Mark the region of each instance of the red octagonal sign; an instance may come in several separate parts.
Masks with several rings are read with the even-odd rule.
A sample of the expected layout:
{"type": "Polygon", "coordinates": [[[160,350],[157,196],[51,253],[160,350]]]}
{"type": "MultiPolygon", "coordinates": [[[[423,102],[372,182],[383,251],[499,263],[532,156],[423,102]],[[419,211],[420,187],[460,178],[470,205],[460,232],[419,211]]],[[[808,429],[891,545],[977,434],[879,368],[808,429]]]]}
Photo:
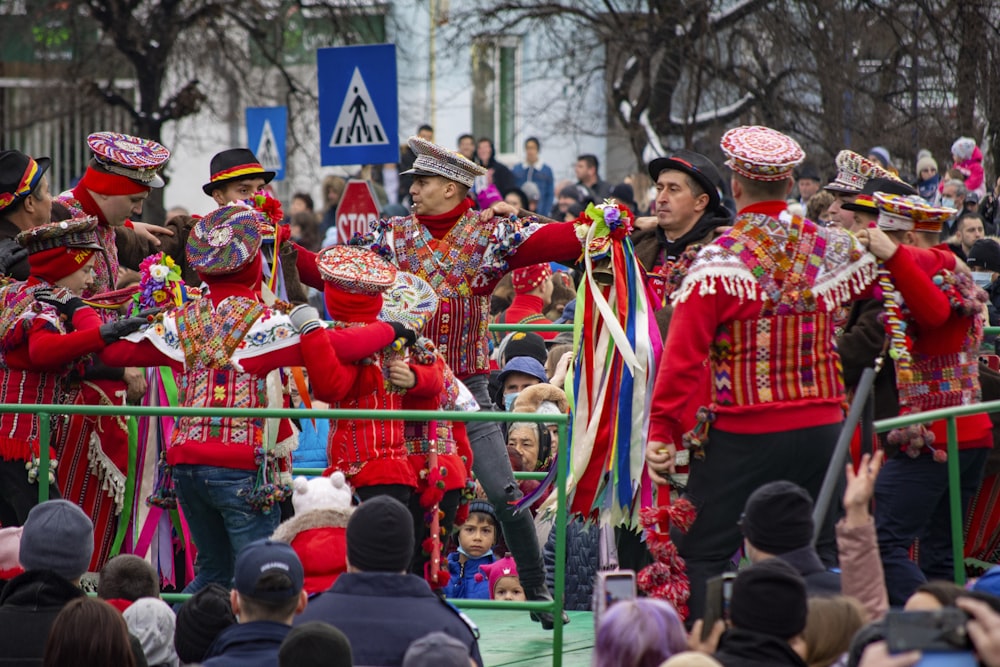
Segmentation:
{"type": "Polygon", "coordinates": [[[379,211],[371,184],[367,181],[356,179],[350,179],[346,186],[336,210],[336,220],[338,236],[338,243],[345,244],[353,238],[356,233],[364,235],[370,231],[372,223],[377,222],[379,215],[379,211]]]}

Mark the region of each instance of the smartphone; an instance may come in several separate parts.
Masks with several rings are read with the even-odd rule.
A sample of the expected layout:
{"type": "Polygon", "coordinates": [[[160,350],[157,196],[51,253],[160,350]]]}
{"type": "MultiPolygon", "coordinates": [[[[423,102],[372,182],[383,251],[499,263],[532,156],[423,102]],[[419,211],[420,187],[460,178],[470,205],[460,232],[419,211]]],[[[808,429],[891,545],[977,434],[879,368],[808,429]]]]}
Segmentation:
{"type": "Polygon", "coordinates": [[[707,640],[717,620],[729,621],[729,607],[732,595],[733,583],[737,574],[733,572],[727,572],[709,579],[706,583],[706,597],[705,614],[703,618],[702,641],[707,640]]]}
{"type": "Polygon", "coordinates": [[[595,628],[606,610],[619,601],[635,599],[637,597],[636,576],[634,570],[613,570],[599,572],[595,578],[593,611],[595,620],[595,628]]]}
{"type": "Polygon", "coordinates": [[[886,617],[886,641],[891,654],[919,649],[923,654],[921,660],[916,664],[925,667],[947,666],[961,667],[977,664],[966,628],[968,615],[960,609],[952,607],[946,607],[939,610],[927,611],[913,611],[891,610],[886,617]]]}

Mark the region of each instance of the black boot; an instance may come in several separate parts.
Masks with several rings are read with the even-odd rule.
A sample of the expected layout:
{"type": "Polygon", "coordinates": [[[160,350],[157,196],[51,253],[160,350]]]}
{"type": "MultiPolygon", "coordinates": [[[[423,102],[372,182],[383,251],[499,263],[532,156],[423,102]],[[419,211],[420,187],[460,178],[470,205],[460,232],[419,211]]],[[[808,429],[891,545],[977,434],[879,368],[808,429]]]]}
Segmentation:
{"type": "MultiPolygon", "coordinates": [[[[543,584],[530,587],[525,587],[525,592],[526,596],[529,601],[538,601],[551,602],[553,598],[547,587],[543,584]]],[[[536,622],[540,622],[544,630],[552,630],[554,627],[554,618],[552,612],[532,611],[530,614],[531,619],[536,622]]],[[[569,624],[570,620],[567,614],[563,610],[562,615],[563,625],[569,624]]]]}

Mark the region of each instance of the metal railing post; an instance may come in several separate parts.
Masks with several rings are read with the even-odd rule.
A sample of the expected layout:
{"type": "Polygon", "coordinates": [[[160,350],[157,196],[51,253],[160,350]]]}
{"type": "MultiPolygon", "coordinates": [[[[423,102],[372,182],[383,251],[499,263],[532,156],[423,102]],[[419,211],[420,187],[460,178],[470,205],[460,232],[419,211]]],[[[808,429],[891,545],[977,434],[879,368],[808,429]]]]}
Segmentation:
{"type": "Polygon", "coordinates": [[[38,416],[40,429],[39,430],[39,468],[38,473],[39,495],[39,502],[44,502],[49,500],[50,495],[49,482],[51,439],[51,416],[47,413],[39,411],[38,416]]]}
{"type": "Polygon", "coordinates": [[[951,525],[954,578],[956,584],[960,586],[965,584],[964,549],[964,520],[962,515],[961,496],[960,463],[957,436],[957,426],[956,417],[952,416],[947,419],[947,455],[949,498],[951,525]]]}

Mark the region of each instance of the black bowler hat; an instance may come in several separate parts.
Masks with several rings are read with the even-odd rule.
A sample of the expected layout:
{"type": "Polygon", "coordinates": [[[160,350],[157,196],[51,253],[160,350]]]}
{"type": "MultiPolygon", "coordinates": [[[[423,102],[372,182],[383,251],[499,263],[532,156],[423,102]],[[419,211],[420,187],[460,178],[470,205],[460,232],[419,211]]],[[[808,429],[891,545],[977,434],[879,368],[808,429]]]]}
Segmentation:
{"type": "Polygon", "coordinates": [[[0,211],[4,210],[26,197],[35,190],[51,164],[50,158],[42,157],[35,159],[17,150],[5,150],[0,152],[0,211]]]}
{"type": "Polygon", "coordinates": [[[712,211],[719,207],[721,201],[718,188],[721,178],[715,165],[705,156],[692,151],[678,150],[668,157],[657,158],[651,161],[648,166],[648,172],[655,183],[659,175],[664,170],[674,170],[683,172],[694,178],[702,187],[710,199],[707,211],[712,211]]]}
{"type": "Polygon", "coordinates": [[[917,195],[916,189],[900,180],[877,177],[868,180],[862,190],[856,197],[854,202],[842,203],[841,208],[852,211],[878,214],[878,209],[874,197],[875,192],[904,196],[917,195]]]}
{"type": "Polygon", "coordinates": [[[250,178],[263,178],[266,185],[275,177],[276,172],[265,170],[252,151],[246,148],[234,148],[220,152],[213,157],[210,164],[210,182],[202,186],[206,195],[211,196],[214,190],[221,187],[230,182],[250,178]]]}

